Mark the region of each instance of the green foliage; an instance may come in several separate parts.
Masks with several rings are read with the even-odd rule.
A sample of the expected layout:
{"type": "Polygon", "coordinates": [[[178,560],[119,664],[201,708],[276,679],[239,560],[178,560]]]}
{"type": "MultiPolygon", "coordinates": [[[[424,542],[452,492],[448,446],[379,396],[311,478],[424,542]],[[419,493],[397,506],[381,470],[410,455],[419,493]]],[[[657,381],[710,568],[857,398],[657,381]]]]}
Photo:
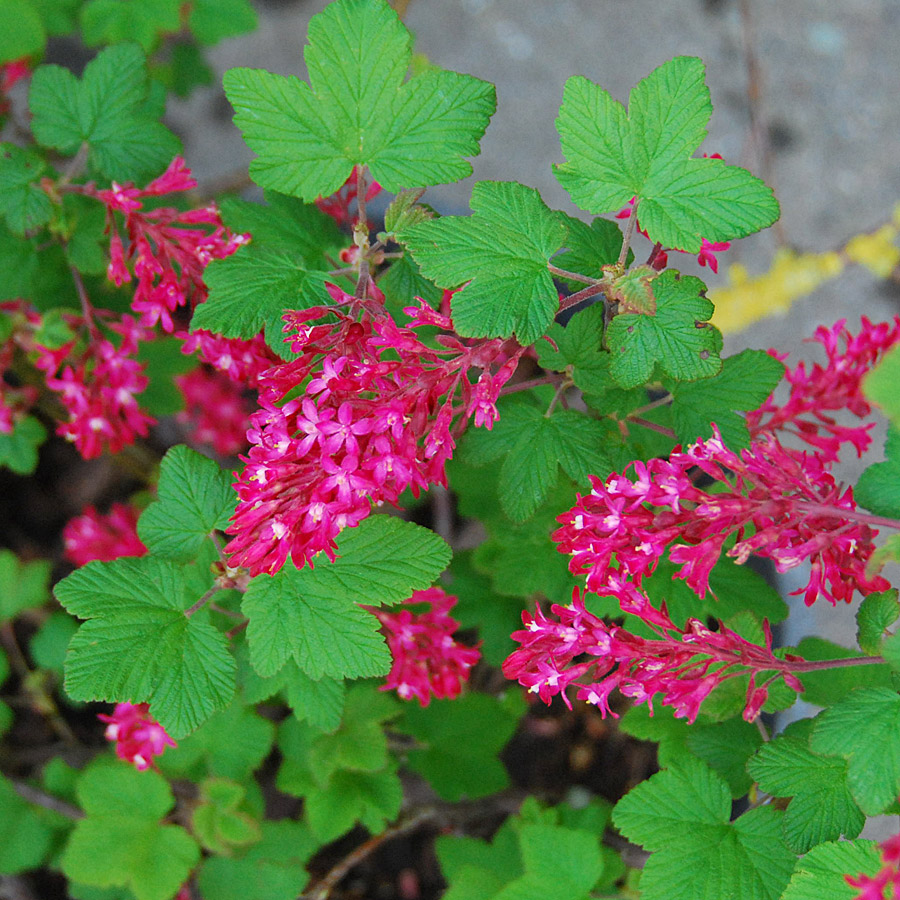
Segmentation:
{"type": "Polygon", "coordinates": [[[867,398],[882,409],[895,428],[900,429],[900,399],[897,392],[896,387],[900,378],[900,347],[894,347],[886,353],[879,363],[867,373],[863,380],[863,390],[867,398]]]}
{"type": "Polygon", "coordinates": [[[859,505],[878,515],[892,517],[900,516],[900,429],[896,426],[889,428],[885,448],[886,461],[869,466],[861,475],[854,490],[854,497],[859,505]]]}
{"type": "Polygon", "coordinates": [[[613,814],[614,825],[627,837],[652,852],[641,877],[641,896],[646,900],[718,900],[725,896],[739,896],[754,900],[777,900],[788,883],[796,858],[785,845],[781,835],[781,812],[770,807],[752,809],[730,823],[731,797],[725,781],[698,760],[686,759],[637,786],[618,803],[613,814]]]}
{"type": "Polygon", "coordinates": [[[861,650],[868,655],[875,656],[880,655],[882,641],[885,631],[893,625],[900,616],[900,603],[897,589],[890,589],[885,591],[871,594],[864,599],[857,612],[857,638],[861,650]]]}
{"type": "Polygon", "coordinates": [[[49,197],[36,182],[46,170],[46,165],[39,155],[8,143],[1,143],[0,148],[0,212],[5,218],[10,230],[17,234],[22,234],[47,223],[52,215],[52,205],[49,197]]]}
{"type": "Polygon", "coordinates": [[[180,0],[89,0],[81,10],[80,21],[83,38],[89,46],[133,40],[139,44],[145,53],[150,53],[164,34],[177,32],[180,27],[180,0]]]}
{"type": "MultiPolygon", "coordinates": [[[[553,264],[562,269],[600,280],[604,275],[603,266],[615,264],[622,248],[623,236],[618,226],[613,222],[599,217],[592,220],[590,224],[561,212],[557,212],[557,216],[567,229],[564,251],[553,258],[553,264]]],[[[634,254],[629,250],[627,264],[631,262],[634,254]]],[[[569,283],[575,285],[580,284],[574,281],[569,283]]]]}
{"type": "Polygon", "coordinates": [[[184,563],[196,558],[200,548],[213,531],[225,529],[234,510],[236,499],[231,484],[231,477],[212,460],[184,445],[177,445],[168,451],[161,464],[157,501],[148,506],[140,518],[137,533],[152,554],[184,563]]]}
{"type": "Polygon", "coordinates": [[[149,103],[149,87],[145,58],[140,48],[133,44],[120,44],[103,50],[86,66],[82,80],[78,79],[68,70],[56,65],[39,66],[33,77],[29,97],[34,137],[42,146],[58,150],[66,155],[75,155],[85,143],[89,149],[89,163],[94,170],[107,178],[120,181],[141,180],[159,174],[180,150],[180,144],[171,132],[158,122],[157,110],[149,103]]]}
{"type": "Polygon", "coordinates": [[[881,868],[881,860],[875,841],[865,840],[824,843],[815,847],[800,860],[781,900],[852,900],[859,896],[859,889],[851,887],[844,876],[856,877],[860,873],[874,877],[881,868]]]}
{"type": "Polygon", "coordinates": [[[188,24],[196,39],[203,45],[213,45],[224,39],[236,36],[253,31],[257,26],[257,14],[249,0],[193,0],[190,9],[188,24]]]}
{"type": "Polygon", "coordinates": [[[657,307],[655,315],[622,314],[615,317],[609,327],[608,338],[611,355],[610,372],[615,381],[623,388],[634,387],[649,380],[657,363],[666,374],[679,381],[691,381],[716,375],[723,366],[719,356],[722,345],[721,334],[708,321],[713,311],[713,304],[702,295],[706,288],[700,279],[690,276],[681,276],[673,270],[667,270],[654,280],[657,307]]]}
{"type": "Polygon", "coordinates": [[[465,798],[476,799],[503,789],[509,785],[507,773],[497,756],[515,732],[525,704],[517,693],[510,693],[499,699],[483,694],[469,693],[455,700],[437,701],[424,708],[408,704],[400,721],[395,728],[416,738],[416,747],[408,752],[408,766],[425,778],[442,799],[454,802],[465,798]]]}
{"type": "Polygon", "coordinates": [[[443,288],[465,287],[454,296],[451,303],[454,326],[460,335],[470,337],[516,337],[524,346],[538,340],[551,324],[559,306],[558,295],[547,267],[548,260],[563,244],[567,232],[559,217],[546,207],[537,191],[515,182],[479,182],[473,189],[470,205],[473,213],[471,217],[448,216],[422,223],[406,231],[403,239],[425,276],[443,288]]]}
{"type": "Polygon", "coordinates": [[[900,746],[900,698],[895,691],[888,688],[860,688],[836,702],[818,717],[810,742],[812,752],[828,756],[844,756],[848,761],[847,783],[854,799],[866,815],[876,815],[887,809],[900,793],[900,757],[891,749],[900,746]]]}
{"type": "Polygon", "coordinates": [[[678,440],[684,445],[712,437],[712,422],[717,425],[724,443],[736,453],[750,445],[750,436],[745,420],[738,412],[756,410],[773,391],[784,374],[784,364],[763,351],[746,350],[724,360],[719,374],[695,381],[677,382],[671,386],[673,423],[678,440]]]}
{"type": "Polygon", "coordinates": [[[854,838],[858,836],[865,822],[865,816],[854,801],[848,786],[846,760],[836,757],[825,757],[811,752],[806,740],[789,737],[779,737],[762,747],[747,769],[761,789],[775,796],[792,798],[783,819],[784,838],[789,847],[799,854],[805,854],[815,845],[841,837],[854,838]]]}
{"type": "Polygon", "coordinates": [[[23,562],[10,550],[0,549],[0,611],[0,623],[11,620],[23,611],[41,606],[49,598],[49,582],[51,571],[51,564],[49,560],[38,560],[23,562]]]}
{"type": "MultiPolygon", "coordinates": [[[[830,706],[848,695],[858,687],[892,687],[890,668],[886,665],[864,665],[866,666],[840,667],[804,673],[798,676],[805,687],[803,696],[806,701],[823,706],[830,706]]],[[[795,652],[803,658],[812,661],[830,660],[857,657],[858,653],[829,641],[816,637],[804,638],[798,645],[795,652]]]]}
{"type": "Polygon", "coordinates": [[[260,824],[255,817],[242,809],[246,792],[241,785],[226,779],[217,778],[201,781],[199,804],[193,808],[191,823],[192,830],[204,848],[218,854],[229,855],[234,848],[245,846],[258,842],[262,836],[260,824]]]}
{"type": "Polygon", "coordinates": [[[18,475],[29,475],[35,470],[38,460],[38,449],[47,438],[47,432],[43,425],[34,417],[29,415],[17,420],[11,433],[0,433],[0,465],[5,466],[18,475]]]}
{"type": "Polygon", "coordinates": [[[410,35],[384,0],[337,0],[309,21],[309,44],[304,53],[310,83],[253,69],[233,69],[225,75],[225,90],[236,112],[235,121],[256,156],[249,169],[257,184],[308,200],[334,193],[350,175],[354,166],[368,166],[376,180],[389,190],[455,181],[471,174],[471,166],[461,157],[477,155],[479,141],[495,108],[494,86],[470,76],[434,69],[402,82],[410,61],[410,35]]]}
{"type": "Polygon", "coordinates": [[[566,162],[554,168],[558,179],[577,205],[592,213],[612,213],[637,196],[638,220],[653,242],[691,252],[700,251],[702,237],[714,242],[742,237],[771,225],[779,216],[779,206],[765,184],[739,167],[726,165],[719,159],[691,159],[706,135],[706,126],[712,109],[701,59],[679,56],[657,68],[631,91],[628,112],[604,90],[580,75],[568,79],[557,125],[566,162]]]}
{"type": "Polygon", "coordinates": [[[153,714],[173,737],[183,737],[207,719],[215,710],[225,707],[233,696],[235,664],[222,634],[198,615],[188,616],[184,612],[197,598],[190,590],[189,571],[173,562],[152,556],[90,563],[56,584],[56,597],[71,614],[86,620],[71,642],[66,661],[66,692],[75,699],[144,702],[152,703],[153,714]]]}
{"type": "Polygon", "coordinates": [[[87,768],[78,780],[77,796],[87,816],[76,823],[61,859],[62,870],[71,880],[99,887],[127,886],[138,900],[169,900],[199,860],[200,852],[195,840],[181,827],[159,821],[174,807],[174,798],[168,785],[162,777],[151,771],[139,772],[121,763],[99,760],[87,768]]]}
{"type": "Polygon", "coordinates": [[[338,540],[338,558],[333,563],[322,561],[312,568],[297,569],[289,563],[275,576],[259,575],[250,583],[241,607],[250,620],[247,632],[251,662],[261,677],[273,676],[292,655],[301,669],[315,681],[325,676],[354,678],[385,674],[391,660],[375,617],[360,608],[357,603],[394,603],[409,597],[414,590],[428,587],[449,561],[449,548],[435,533],[394,518],[375,516],[344,532],[338,540]]]}
{"type": "Polygon", "coordinates": [[[46,41],[46,32],[39,12],[32,0],[0,0],[0,19],[3,23],[3,27],[0,31],[0,64],[40,53],[44,48],[46,41]]]}
{"type": "Polygon", "coordinates": [[[40,866],[51,849],[54,831],[54,816],[46,811],[31,805],[17,793],[11,782],[0,776],[0,874],[16,874],[40,866]]]}

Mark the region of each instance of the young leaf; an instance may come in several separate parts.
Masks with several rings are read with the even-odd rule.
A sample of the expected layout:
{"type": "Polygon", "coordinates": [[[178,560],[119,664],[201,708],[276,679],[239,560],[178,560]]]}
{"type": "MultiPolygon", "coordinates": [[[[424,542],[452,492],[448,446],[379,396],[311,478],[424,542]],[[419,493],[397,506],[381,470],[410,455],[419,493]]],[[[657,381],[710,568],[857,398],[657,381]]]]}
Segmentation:
{"type": "Polygon", "coordinates": [[[249,169],[256,184],[309,200],[335,192],[357,166],[367,166],[376,180],[391,191],[458,180],[471,174],[471,166],[463,157],[477,155],[479,141],[495,108],[494,86],[470,76],[434,69],[403,82],[411,57],[411,35],[384,0],[337,0],[309,21],[309,44],[304,54],[309,76],[309,85],[294,77],[284,77],[260,70],[234,69],[225,74],[225,91],[236,111],[235,121],[256,156],[249,169]]]}
{"type": "Polygon", "coordinates": [[[689,382],[677,382],[672,387],[673,400],[672,405],[673,423],[676,435],[684,446],[698,439],[709,439],[712,435],[711,423],[716,423],[725,444],[736,453],[750,445],[750,436],[744,418],[738,413],[753,410],[762,404],[775,388],[784,374],[784,365],[766,352],[757,350],[746,350],[724,360],[720,373],[711,377],[689,382]]]}
{"type": "Polygon", "coordinates": [[[236,496],[231,486],[231,478],[212,460],[184,445],[177,445],[168,451],[161,464],[157,501],[147,507],[138,522],[138,534],[150,552],[162,557],[182,562],[194,560],[202,545],[213,531],[225,529],[234,510],[236,496]]]}
{"type": "Polygon", "coordinates": [[[628,112],[604,90],[580,75],[568,79],[557,125],[566,162],[555,167],[556,177],[579,207],[596,214],[614,212],[636,197],[638,220],[653,242],[694,253],[700,250],[702,237],[714,242],[734,240],[773,224],[780,211],[769,187],[740,167],[725,165],[720,159],[691,159],[706,135],[706,127],[712,108],[704,77],[704,64],[698,58],[678,57],[657,68],[632,90],[628,112]]]}
{"type": "Polygon", "coordinates": [[[67,155],[75,155],[84,142],[89,146],[89,164],[101,174],[116,181],[141,180],[159,174],[180,150],[180,143],[174,135],[147,112],[149,86],[144,54],[137,45],[127,43],[105,48],[86,66],[82,79],[78,80],[70,71],[55,65],[40,66],[33,76],[29,97],[34,137],[43,146],[56,149],[67,155]]]}
{"type": "Polygon", "coordinates": [[[404,233],[404,240],[424,275],[443,288],[465,287],[453,296],[451,303],[454,324],[459,334],[468,337],[516,337],[524,345],[533,343],[547,331],[558,309],[559,297],[547,267],[549,259],[562,246],[567,231],[559,219],[543,202],[536,190],[514,182],[478,182],[473,189],[470,204],[473,213],[471,217],[448,216],[422,223],[404,233]]]}
{"type": "Polygon", "coordinates": [[[828,842],[812,848],[800,861],[783,895],[781,900],[853,900],[859,896],[859,889],[847,884],[846,876],[855,877],[861,873],[874,878],[883,866],[877,844],[870,840],[828,842]]]}
{"type": "Polygon", "coordinates": [[[810,750],[828,756],[844,756],[848,761],[848,786],[856,802],[866,815],[876,815],[884,811],[900,795],[900,757],[895,748],[900,747],[900,695],[888,688],[862,688],[854,691],[820,715],[810,741],[810,750]]]}
{"type": "Polygon", "coordinates": [[[0,148],[0,213],[4,216],[11,231],[19,235],[49,222],[52,211],[52,204],[48,195],[37,183],[46,168],[44,161],[36,154],[8,143],[1,143],[0,148]]]}
{"type": "Polygon", "coordinates": [[[391,660],[375,617],[358,607],[357,603],[394,603],[429,585],[449,562],[449,550],[440,538],[423,528],[391,518],[376,516],[365,520],[358,528],[345,530],[338,543],[338,559],[300,570],[288,564],[275,576],[261,575],[251,581],[241,607],[250,620],[247,634],[252,665],[262,677],[274,676],[291,655],[307,675],[316,680],[325,675],[336,678],[368,677],[386,673],[391,660]]]}
{"type": "Polygon", "coordinates": [[[804,854],[817,844],[844,836],[851,839],[858,836],[865,822],[865,816],[854,801],[847,784],[847,763],[843,758],[819,756],[810,751],[807,741],[797,738],[779,737],[764,746],[750,762],[748,772],[764,791],[778,797],[792,797],[783,820],[784,837],[789,847],[799,854],[804,854]]]}
{"type": "Polygon", "coordinates": [[[719,355],[722,345],[722,336],[708,321],[713,311],[713,304],[702,295],[706,288],[700,279],[690,276],[681,276],[673,270],[666,270],[653,283],[657,301],[656,315],[623,314],[615,316],[609,328],[608,338],[612,359],[609,372],[621,387],[634,387],[649,380],[656,364],[677,381],[689,381],[716,375],[723,365],[719,355]]]}
{"type": "Polygon", "coordinates": [[[642,900],[719,900],[726,896],[739,896],[748,900],[777,900],[788,881],[796,859],[784,845],[781,835],[781,812],[769,807],[754,808],[731,823],[731,798],[725,783],[703,763],[687,757],[675,767],[659,773],[636,787],[617,804],[612,817],[616,827],[629,839],[654,852],[645,866],[641,880],[642,900]]]}
{"type": "Polygon", "coordinates": [[[523,705],[518,695],[509,694],[502,700],[483,694],[470,693],[454,700],[434,702],[425,708],[408,704],[400,721],[393,728],[416,738],[417,747],[408,753],[408,767],[423,776],[442,799],[453,802],[466,798],[473,800],[503,789],[509,785],[508,775],[498,756],[517,728],[523,705]]]}
{"type": "Polygon", "coordinates": [[[200,857],[199,848],[193,838],[180,826],[159,822],[175,805],[169,785],[154,771],[139,772],[121,763],[102,760],[87,768],[78,781],[77,794],[87,816],[77,822],[61,858],[61,867],[66,876],[81,883],[102,887],[120,886],[129,888],[138,900],[169,900],[185,880],[200,857]]]}
{"type": "Polygon", "coordinates": [[[892,626],[900,616],[900,602],[898,602],[898,590],[895,588],[866,596],[856,614],[858,642],[861,650],[871,656],[880,656],[882,639],[886,630],[892,626]]]}
{"type": "Polygon", "coordinates": [[[900,516],[900,428],[891,425],[888,430],[885,448],[886,461],[869,466],[861,475],[854,489],[854,496],[858,504],[877,515],[892,517],[900,516]]]}
{"type": "Polygon", "coordinates": [[[66,661],[66,690],[74,699],[143,702],[152,703],[153,714],[171,736],[179,738],[193,730],[218,709],[224,708],[233,696],[235,664],[222,633],[196,616],[188,617],[183,612],[197,597],[188,589],[187,572],[173,562],[151,556],[89,563],[58,583],[55,590],[58,601],[71,613],[86,620],[71,642],[66,661]]]}
{"type": "Polygon", "coordinates": [[[191,322],[191,331],[206,330],[222,334],[227,337],[250,339],[265,329],[266,343],[283,358],[290,358],[290,352],[285,343],[282,316],[286,310],[302,309],[328,302],[324,287],[327,277],[324,272],[310,271],[295,255],[284,250],[253,245],[240,248],[233,256],[211,262],[204,273],[204,279],[209,289],[209,299],[197,308],[191,322]]]}

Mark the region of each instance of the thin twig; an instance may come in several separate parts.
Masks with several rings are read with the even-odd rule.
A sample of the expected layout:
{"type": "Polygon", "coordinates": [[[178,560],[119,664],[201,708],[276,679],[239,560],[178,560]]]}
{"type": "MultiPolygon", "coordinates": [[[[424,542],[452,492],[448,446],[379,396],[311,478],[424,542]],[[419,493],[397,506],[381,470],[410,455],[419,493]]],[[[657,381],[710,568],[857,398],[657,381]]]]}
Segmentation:
{"type": "Polygon", "coordinates": [[[30,803],[55,812],[71,820],[75,821],[85,817],[82,810],[56,797],[26,783],[14,779],[9,781],[17,794],[30,803]]]}
{"type": "Polygon", "coordinates": [[[221,590],[221,586],[214,584],[190,607],[184,611],[185,617],[189,618],[193,615],[209,602],[214,595],[221,590]]]}
{"type": "Polygon", "coordinates": [[[623,270],[626,264],[628,251],[631,239],[633,235],[637,219],[636,215],[640,200],[636,200],[628,218],[623,238],[623,243],[617,263],[617,266],[623,270]]]}
{"type": "Polygon", "coordinates": [[[555,276],[568,280],[575,281],[587,284],[596,284],[598,280],[578,273],[565,270],[548,263],[548,270],[555,276]]]}
{"type": "Polygon", "coordinates": [[[673,429],[658,424],[640,417],[628,415],[628,421],[635,424],[649,429],[671,438],[678,437],[673,429]]]}

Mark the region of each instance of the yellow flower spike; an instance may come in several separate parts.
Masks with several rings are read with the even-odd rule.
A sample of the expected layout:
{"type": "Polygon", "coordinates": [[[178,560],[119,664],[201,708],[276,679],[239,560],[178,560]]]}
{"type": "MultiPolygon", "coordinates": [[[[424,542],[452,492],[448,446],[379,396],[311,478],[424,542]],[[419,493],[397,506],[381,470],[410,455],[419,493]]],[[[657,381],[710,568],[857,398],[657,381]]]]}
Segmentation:
{"type": "Polygon", "coordinates": [[[900,251],[895,242],[899,231],[894,224],[887,224],[873,233],[857,235],[848,242],[844,249],[845,255],[852,261],[864,266],[879,278],[887,278],[900,263],[900,251]]]}

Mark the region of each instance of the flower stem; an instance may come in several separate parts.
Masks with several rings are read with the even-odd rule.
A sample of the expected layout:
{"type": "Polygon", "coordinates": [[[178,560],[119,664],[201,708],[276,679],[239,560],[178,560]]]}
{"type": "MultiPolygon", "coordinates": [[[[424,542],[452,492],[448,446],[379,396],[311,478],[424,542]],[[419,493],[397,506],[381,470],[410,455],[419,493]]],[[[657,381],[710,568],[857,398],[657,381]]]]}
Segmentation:
{"type": "Polygon", "coordinates": [[[640,202],[640,198],[636,199],[627,222],[623,238],[623,243],[617,263],[618,267],[622,268],[626,265],[628,251],[637,221],[636,213],[640,202]]]}
{"type": "Polygon", "coordinates": [[[596,279],[584,275],[559,268],[548,262],[548,268],[550,272],[558,277],[573,281],[589,284],[593,284],[598,283],[596,279]]]}
{"type": "Polygon", "coordinates": [[[184,615],[189,618],[193,615],[209,602],[211,599],[220,589],[219,585],[214,584],[190,607],[184,611],[184,615]]]}
{"type": "Polygon", "coordinates": [[[802,501],[797,504],[798,508],[808,512],[820,515],[827,515],[871,525],[887,527],[896,530],[900,530],[900,520],[879,516],[829,504],[820,504],[802,501]]]}

